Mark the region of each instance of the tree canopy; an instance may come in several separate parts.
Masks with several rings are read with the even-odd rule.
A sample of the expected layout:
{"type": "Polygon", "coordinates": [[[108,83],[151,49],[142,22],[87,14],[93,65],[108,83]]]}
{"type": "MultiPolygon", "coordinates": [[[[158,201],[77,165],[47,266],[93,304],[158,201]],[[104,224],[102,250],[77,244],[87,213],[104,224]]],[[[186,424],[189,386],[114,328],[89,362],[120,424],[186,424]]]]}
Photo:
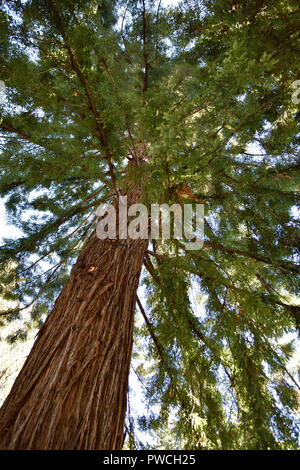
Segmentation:
{"type": "Polygon", "coordinates": [[[141,364],[137,370],[153,414],[140,417],[137,424],[142,430],[153,430],[167,446],[194,449],[266,449],[297,448],[298,438],[296,415],[299,386],[286,365],[294,352],[294,342],[280,341],[299,327],[299,304],[296,299],[299,275],[299,241],[297,216],[299,176],[299,106],[292,101],[299,57],[299,3],[295,0],[250,1],[228,0],[190,0],[167,6],[159,0],[125,1],[103,0],[13,0],[0,5],[0,27],[1,79],[6,83],[6,101],[0,105],[0,196],[5,198],[9,222],[22,230],[20,238],[6,239],[1,249],[1,297],[17,306],[1,313],[0,322],[19,321],[25,308],[30,306],[31,320],[18,329],[13,339],[23,338],[29,328],[40,327],[66,279],[71,266],[97,222],[96,209],[100,203],[114,200],[120,189],[126,191],[131,181],[144,181],[142,203],[203,202],[205,213],[204,248],[187,252],[179,239],[153,241],[145,257],[145,305],[138,299],[138,307],[146,323],[135,328],[135,352],[141,364]],[[136,159],[140,148],[148,157],[148,163],[130,170],[127,163],[136,159]],[[197,308],[192,299],[192,290],[202,299],[202,308],[197,308]]]}

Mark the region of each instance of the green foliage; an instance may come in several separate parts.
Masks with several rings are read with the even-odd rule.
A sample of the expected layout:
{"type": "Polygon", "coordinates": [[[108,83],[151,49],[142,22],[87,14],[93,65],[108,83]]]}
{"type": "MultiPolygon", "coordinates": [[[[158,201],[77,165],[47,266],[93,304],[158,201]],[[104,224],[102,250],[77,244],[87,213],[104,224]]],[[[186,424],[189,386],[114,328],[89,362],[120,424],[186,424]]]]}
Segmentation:
{"type": "MultiPolygon", "coordinates": [[[[9,222],[22,230],[21,238],[7,240],[1,251],[1,297],[18,305],[2,314],[6,321],[20,322],[22,309],[31,305],[31,319],[14,330],[11,341],[25,336],[27,328],[40,326],[58,294],[81,247],[96,225],[95,211],[100,202],[113,200],[116,184],[126,189],[134,181],[144,181],[143,203],[179,202],[178,190],[188,185],[190,192],[183,195],[186,202],[201,201],[205,206],[205,235],[203,249],[196,251],[185,251],[182,244],[175,240],[153,243],[156,256],[146,257],[147,327],[136,327],[137,373],[147,389],[146,398],[153,409],[152,415],[139,418],[140,429],[154,434],[158,447],[197,449],[292,449],[298,446],[296,414],[298,385],[287,363],[293,355],[293,341],[282,344],[282,338],[299,328],[299,303],[294,299],[298,291],[299,268],[298,222],[295,215],[299,200],[299,165],[296,159],[299,149],[299,123],[296,118],[299,106],[292,102],[292,83],[296,80],[299,57],[299,6],[295,0],[253,1],[209,0],[185,2],[167,8],[152,0],[142,1],[50,0],[11,0],[0,7],[1,80],[6,84],[7,102],[0,106],[0,196],[5,198],[9,222]],[[128,171],[127,164],[141,144],[150,159],[147,165],[128,171]],[[191,299],[195,288],[204,302],[201,309],[191,299]]],[[[134,424],[131,418],[129,448],[146,446],[134,438],[134,424]]]]}

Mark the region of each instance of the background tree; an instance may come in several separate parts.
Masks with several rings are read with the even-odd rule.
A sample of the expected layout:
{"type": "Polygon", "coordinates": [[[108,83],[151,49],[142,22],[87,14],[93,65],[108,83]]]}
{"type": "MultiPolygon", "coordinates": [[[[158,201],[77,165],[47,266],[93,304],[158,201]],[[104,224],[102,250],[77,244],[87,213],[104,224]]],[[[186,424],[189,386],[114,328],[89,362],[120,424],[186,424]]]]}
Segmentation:
{"type": "Polygon", "coordinates": [[[8,98],[1,111],[1,171],[0,194],[5,197],[10,222],[23,230],[20,239],[8,240],[1,250],[3,269],[1,296],[19,303],[19,307],[2,313],[3,323],[20,318],[22,309],[31,305],[32,326],[42,326],[38,339],[0,413],[0,441],[3,448],[121,448],[137,286],[142,263],[146,268],[147,308],[137,301],[145,326],[135,329],[136,344],[147,344],[142,357],[150,360],[138,371],[147,387],[147,399],[160,409],[151,419],[140,417],[140,428],[154,431],[170,443],[170,431],[176,448],[293,448],[297,446],[297,427],[295,419],[298,385],[286,365],[293,352],[293,344],[280,345],[279,339],[299,326],[299,308],[295,299],[299,271],[296,209],[298,202],[298,134],[297,107],[292,100],[292,84],[297,78],[297,60],[299,56],[299,14],[297,1],[188,1],[166,8],[157,1],[106,1],[15,0],[1,5],[1,76],[6,84],[8,98]],[[200,202],[205,204],[205,236],[202,250],[186,252],[181,240],[147,243],[126,241],[125,245],[95,239],[96,208],[103,201],[117,201],[121,192],[128,194],[130,202],[200,202]],[[197,288],[206,301],[203,310],[197,310],[191,301],[191,290],[197,288]],[[51,314],[43,321],[61,290],[51,314]],[[70,268],[81,251],[71,275],[70,268]],[[151,374],[144,376],[149,364],[151,374]]]}

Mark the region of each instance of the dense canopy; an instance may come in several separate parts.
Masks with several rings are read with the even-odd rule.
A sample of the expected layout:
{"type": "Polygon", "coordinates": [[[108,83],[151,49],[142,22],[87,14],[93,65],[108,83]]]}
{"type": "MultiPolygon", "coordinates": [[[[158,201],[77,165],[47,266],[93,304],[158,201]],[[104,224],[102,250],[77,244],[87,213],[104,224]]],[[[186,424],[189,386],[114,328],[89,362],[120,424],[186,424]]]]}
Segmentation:
{"type": "Polygon", "coordinates": [[[299,3],[295,0],[201,0],[168,3],[156,0],[128,1],[100,0],[13,0],[0,5],[0,79],[6,83],[6,101],[0,105],[0,194],[5,200],[9,223],[21,229],[21,237],[6,240],[1,249],[1,298],[13,302],[14,308],[0,313],[2,325],[21,319],[25,307],[30,308],[31,320],[24,322],[11,339],[23,339],[28,329],[41,326],[84,243],[95,228],[99,203],[112,201],[120,190],[126,191],[132,182],[143,182],[142,203],[203,202],[205,213],[204,245],[201,250],[186,250],[179,239],[150,242],[144,261],[144,293],[137,306],[145,322],[136,322],[134,360],[151,412],[135,421],[128,419],[129,445],[145,447],[148,433],[153,431],[160,447],[198,449],[296,449],[298,441],[297,404],[299,389],[294,372],[287,365],[294,352],[294,334],[300,324],[297,297],[299,273],[299,225],[297,218],[299,175],[299,106],[293,96],[299,61],[299,3]],[[147,163],[131,169],[127,162],[135,161],[139,152],[147,156],[147,163]],[[144,444],[134,437],[134,427],[146,431],[144,444]]]}

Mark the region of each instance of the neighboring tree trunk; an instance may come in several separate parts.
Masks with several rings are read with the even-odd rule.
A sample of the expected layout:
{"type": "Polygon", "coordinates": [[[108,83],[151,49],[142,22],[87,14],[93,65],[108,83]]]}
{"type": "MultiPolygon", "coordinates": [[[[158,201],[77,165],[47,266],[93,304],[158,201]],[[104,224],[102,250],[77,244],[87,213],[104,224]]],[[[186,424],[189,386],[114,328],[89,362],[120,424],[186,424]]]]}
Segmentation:
{"type": "MultiPolygon", "coordinates": [[[[53,309],[38,335],[37,339],[0,412],[0,449],[121,449],[123,444],[128,381],[133,339],[133,329],[136,294],[147,240],[99,240],[94,232],[88,240],[71,272],[70,277],[58,298],[53,309]]],[[[127,199],[130,204],[138,201],[140,193],[136,188],[127,199]]]]}

